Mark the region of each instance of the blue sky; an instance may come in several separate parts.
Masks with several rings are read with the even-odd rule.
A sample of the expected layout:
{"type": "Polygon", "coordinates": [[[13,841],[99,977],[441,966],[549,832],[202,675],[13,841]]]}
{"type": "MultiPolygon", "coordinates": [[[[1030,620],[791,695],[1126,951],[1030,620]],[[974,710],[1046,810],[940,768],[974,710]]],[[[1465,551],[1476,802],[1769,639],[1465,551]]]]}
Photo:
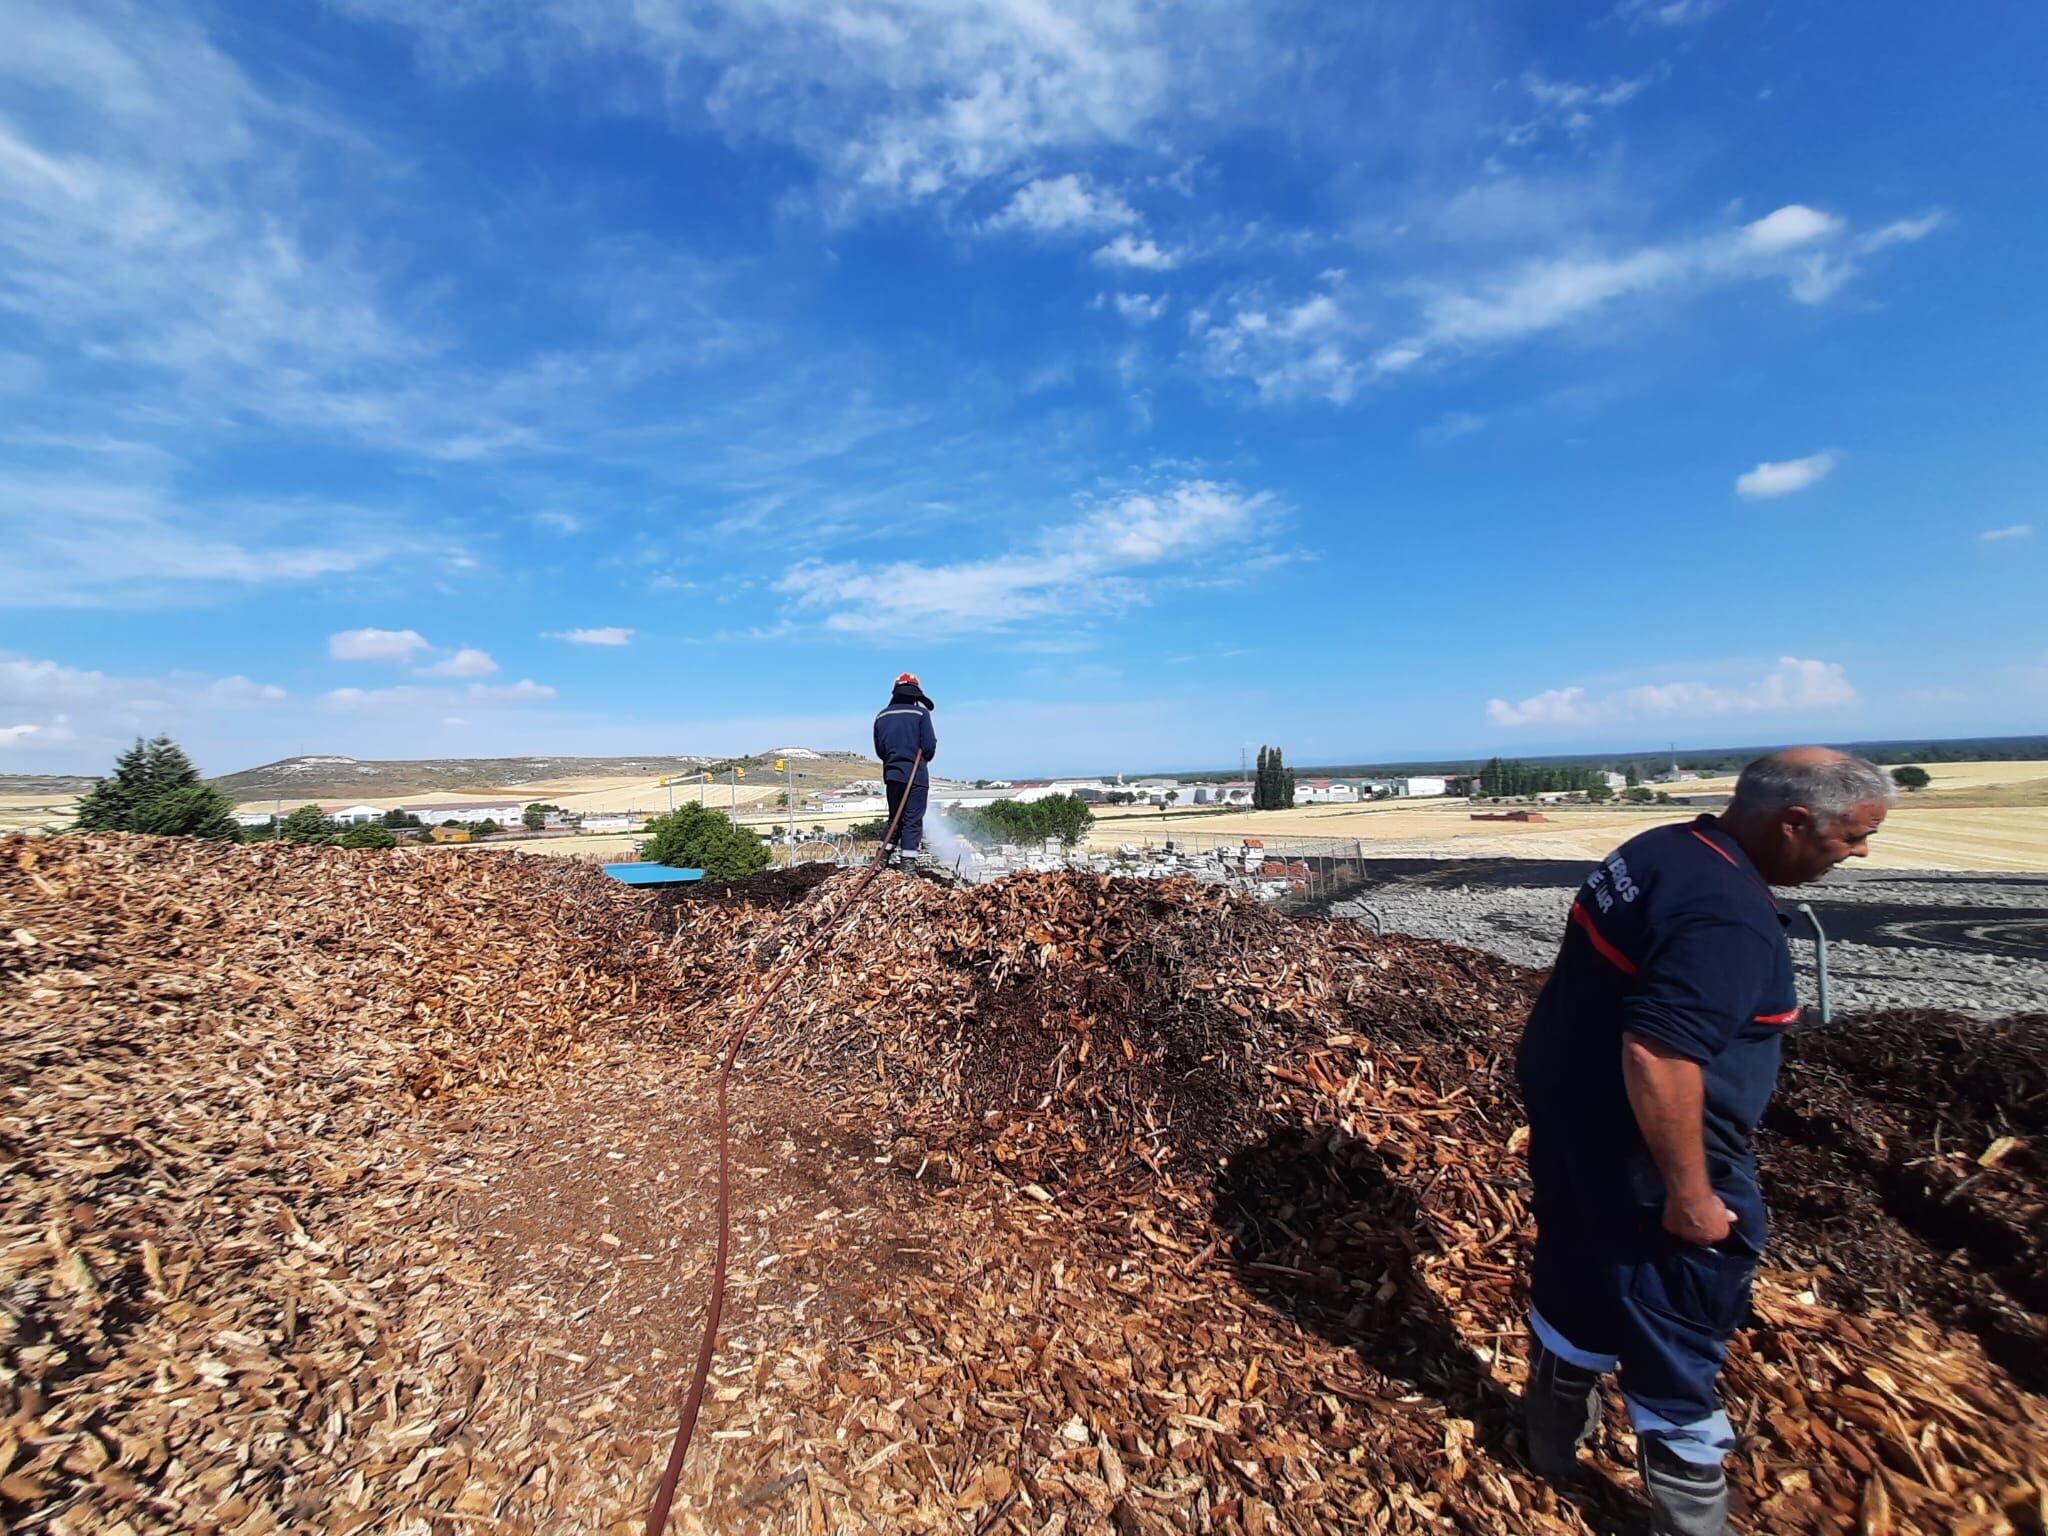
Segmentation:
{"type": "Polygon", "coordinates": [[[710,751],[859,744],[896,671],[917,670],[938,702],[943,767],[973,773],[1222,765],[1264,740],[1302,761],[2040,730],[2048,713],[2042,250],[2048,241],[2043,7],[1653,0],[1584,6],[853,0],[336,0],[326,5],[0,2],[0,500],[0,773],[98,768],[134,732],[170,730],[216,772],[303,750],[370,757],[710,751]]]}

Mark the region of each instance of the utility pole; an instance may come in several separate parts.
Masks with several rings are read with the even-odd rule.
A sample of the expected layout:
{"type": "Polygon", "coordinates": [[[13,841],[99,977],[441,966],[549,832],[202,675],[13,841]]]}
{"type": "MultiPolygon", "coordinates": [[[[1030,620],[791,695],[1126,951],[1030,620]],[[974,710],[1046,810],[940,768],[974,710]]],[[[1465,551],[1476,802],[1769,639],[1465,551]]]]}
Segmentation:
{"type": "Polygon", "coordinates": [[[794,767],[788,759],[784,759],[782,765],[785,771],[786,791],[789,813],[789,862],[793,868],[796,861],[798,800],[794,785],[794,767]]]}

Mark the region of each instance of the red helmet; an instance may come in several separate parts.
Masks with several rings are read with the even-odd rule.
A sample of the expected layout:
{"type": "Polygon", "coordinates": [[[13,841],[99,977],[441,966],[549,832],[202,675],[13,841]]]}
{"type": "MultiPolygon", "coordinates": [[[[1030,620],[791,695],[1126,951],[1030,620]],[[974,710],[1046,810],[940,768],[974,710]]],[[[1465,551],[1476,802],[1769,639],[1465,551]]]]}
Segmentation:
{"type": "Polygon", "coordinates": [[[900,674],[895,680],[896,685],[908,685],[921,688],[921,684],[915,674],[906,671],[900,674]]]}

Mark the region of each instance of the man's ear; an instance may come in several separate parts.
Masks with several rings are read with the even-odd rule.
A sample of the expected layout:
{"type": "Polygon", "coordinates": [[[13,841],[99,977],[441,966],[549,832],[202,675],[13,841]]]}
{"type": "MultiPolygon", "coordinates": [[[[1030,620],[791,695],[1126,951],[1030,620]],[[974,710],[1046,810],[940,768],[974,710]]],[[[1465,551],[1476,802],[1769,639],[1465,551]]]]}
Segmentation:
{"type": "Polygon", "coordinates": [[[1817,819],[1809,807],[1793,806],[1787,808],[1780,813],[1780,824],[1788,831],[1797,834],[1805,834],[1813,832],[1817,826],[1817,819]]]}

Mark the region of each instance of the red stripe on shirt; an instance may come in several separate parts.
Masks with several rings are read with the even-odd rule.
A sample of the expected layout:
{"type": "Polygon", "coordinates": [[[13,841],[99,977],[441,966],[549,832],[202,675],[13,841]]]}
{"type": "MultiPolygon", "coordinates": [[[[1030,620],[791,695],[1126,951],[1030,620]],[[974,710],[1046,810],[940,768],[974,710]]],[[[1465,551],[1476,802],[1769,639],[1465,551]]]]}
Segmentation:
{"type": "Polygon", "coordinates": [[[1754,1016],[1754,1022],[1775,1025],[1785,1025],[1796,1021],[1800,1011],[1797,1007],[1791,1010],[1779,1013],[1761,1014],[1754,1016]]]}
{"type": "Polygon", "coordinates": [[[1741,867],[1735,859],[1711,839],[1707,837],[1695,828],[1687,828],[1691,834],[1733,867],[1741,867]]]}
{"type": "Polygon", "coordinates": [[[1600,934],[1593,920],[1581,903],[1575,901],[1571,909],[1571,920],[1582,929],[1597,952],[1625,974],[1633,976],[1637,973],[1638,966],[1600,934]]]}

